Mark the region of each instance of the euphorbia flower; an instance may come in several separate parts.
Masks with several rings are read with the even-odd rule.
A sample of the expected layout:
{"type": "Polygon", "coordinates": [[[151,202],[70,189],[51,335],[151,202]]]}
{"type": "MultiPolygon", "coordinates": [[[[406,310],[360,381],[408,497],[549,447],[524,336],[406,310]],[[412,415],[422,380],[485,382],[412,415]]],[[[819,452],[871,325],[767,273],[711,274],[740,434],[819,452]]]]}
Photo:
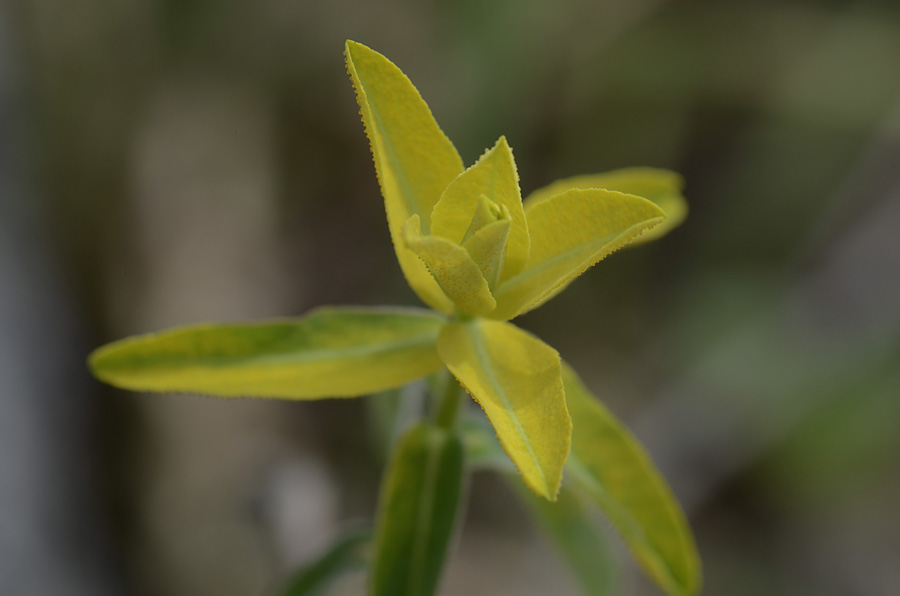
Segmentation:
{"type": "Polygon", "coordinates": [[[190,327],[115,342],[95,352],[90,361],[96,376],[124,389],[303,399],[357,396],[397,387],[447,367],[484,410],[508,456],[534,493],[555,501],[572,447],[569,471],[586,484],[588,493],[607,511],[647,570],[672,594],[691,594],[698,588],[699,567],[688,527],[670,493],[636,442],[615,419],[592,398],[553,348],[508,321],[549,301],[589,267],[624,246],[660,236],[682,221],[686,211],[679,175],[663,170],[637,168],[560,180],[522,199],[513,152],[503,136],[467,170],[450,140],[441,131],[424,101],[405,75],[385,57],[360,44],[348,41],[345,50],[385,203],[390,233],[400,266],[412,290],[432,309],[327,308],[298,319],[247,325],[210,325],[190,327]]]}
{"type": "Polygon", "coordinates": [[[450,316],[438,335],[436,349],[443,362],[485,410],[503,446],[532,490],[549,499],[555,498],[570,447],[571,423],[567,409],[558,353],[532,335],[506,322],[548,301],[591,265],[665,221],[666,213],[654,201],[625,191],[658,185],[654,197],[665,197],[683,215],[678,176],[655,170],[632,170],[562,181],[538,191],[523,204],[513,152],[503,136],[473,165],[465,170],[456,149],[435,122],[428,107],[404,74],[383,56],[358,43],[347,42],[346,59],[372,149],[397,257],[410,285],[427,305],[450,316]]]}

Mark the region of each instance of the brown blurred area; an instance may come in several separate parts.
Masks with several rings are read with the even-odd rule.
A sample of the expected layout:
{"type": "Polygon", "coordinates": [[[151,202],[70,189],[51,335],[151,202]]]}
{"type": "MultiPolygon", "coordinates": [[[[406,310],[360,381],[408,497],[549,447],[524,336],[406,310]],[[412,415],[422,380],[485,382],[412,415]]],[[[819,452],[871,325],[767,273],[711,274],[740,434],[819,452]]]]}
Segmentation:
{"type": "MultiPolygon", "coordinates": [[[[418,304],[395,263],[374,171],[342,56],[344,39],[355,39],[387,55],[409,75],[468,164],[504,133],[514,148],[524,194],[559,177],[636,165],[666,167],[684,173],[691,212],[685,225],[652,245],[622,252],[599,264],[553,301],[517,322],[554,346],[644,441],[690,515],[705,565],[706,595],[891,596],[900,593],[900,76],[900,6],[893,2],[582,0],[476,2],[229,0],[12,0],[0,7],[0,593],[10,596],[166,596],[274,594],[284,574],[319,551],[343,527],[372,517],[382,459],[366,429],[368,398],[302,403],[125,394],[91,380],[84,363],[90,349],[119,337],[185,323],[298,315],[320,304],[418,304]]],[[[576,595],[575,584],[503,484],[488,474],[475,475],[463,533],[441,594],[576,595]]],[[[622,552],[622,596],[657,594],[622,552]]],[[[353,576],[336,593],[362,593],[353,576]]]]}

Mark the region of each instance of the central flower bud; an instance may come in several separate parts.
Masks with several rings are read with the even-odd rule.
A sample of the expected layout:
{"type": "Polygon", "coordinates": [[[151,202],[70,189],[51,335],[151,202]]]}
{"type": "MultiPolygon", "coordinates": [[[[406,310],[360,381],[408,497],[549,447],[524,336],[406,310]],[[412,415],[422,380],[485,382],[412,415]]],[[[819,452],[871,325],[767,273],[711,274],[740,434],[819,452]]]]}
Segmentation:
{"type": "Polygon", "coordinates": [[[508,210],[505,206],[496,204],[482,193],[479,198],[470,224],[461,243],[463,247],[480,269],[491,290],[495,287],[501,276],[511,222],[511,218],[508,210]]]}
{"type": "Polygon", "coordinates": [[[422,235],[420,215],[414,214],[404,223],[402,231],[403,245],[418,256],[441,289],[459,311],[480,316],[487,316],[498,306],[492,292],[499,283],[504,269],[512,221],[509,210],[505,205],[496,203],[484,194],[463,194],[458,195],[456,209],[448,209],[439,217],[441,202],[436,207],[432,218],[433,230],[440,230],[430,234],[422,235]]]}

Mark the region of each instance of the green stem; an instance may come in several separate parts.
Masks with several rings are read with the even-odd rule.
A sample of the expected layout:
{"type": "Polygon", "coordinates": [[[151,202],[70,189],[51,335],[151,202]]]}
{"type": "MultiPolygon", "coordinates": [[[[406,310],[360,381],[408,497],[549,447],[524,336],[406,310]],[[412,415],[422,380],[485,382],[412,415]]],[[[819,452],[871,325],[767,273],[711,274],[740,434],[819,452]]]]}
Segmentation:
{"type": "Polygon", "coordinates": [[[462,398],[462,388],[454,376],[448,372],[446,376],[442,395],[437,405],[435,420],[435,424],[440,427],[449,430],[453,430],[456,426],[463,401],[462,398]]]}

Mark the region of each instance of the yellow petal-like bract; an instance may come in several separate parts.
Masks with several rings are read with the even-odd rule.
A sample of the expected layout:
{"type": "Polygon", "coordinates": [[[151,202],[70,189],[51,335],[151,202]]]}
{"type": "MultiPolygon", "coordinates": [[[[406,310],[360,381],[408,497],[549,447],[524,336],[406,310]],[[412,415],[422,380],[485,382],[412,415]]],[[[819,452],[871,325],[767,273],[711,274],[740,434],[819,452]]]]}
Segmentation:
{"type": "Polygon", "coordinates": [[[400,386],[441,369],[442,364],[435,350],[436,338],[445,318],[432,311],[413,309],[369,308],[329,308],[317,310],[299,320],[283,319],[251,324],[194,325],[120,340],[97,349],[88,360],[95,377],[115,386],[136,391],[196,393],[227,397],[243,396],[303,399],[358,396],[400,386]]]}
{"type": "Polygon", "coordinates": [[[535,308],[554,296],[576,277],[601,259],[630,242],[645,230],[663,221],[666,216],[658,206],[643,198],[618,192],[595,189],[571,189],[533,206],[527,211],[531,245],[529,258],[525,268],[517,275],[502,282],[494,293],[498,305],[491,318],[506,320],[535,308]]]}
{"type": "Polygon", "coordinates": [[[518,182],[518,175],[511,150],[504,137],[500,137],[494,147],[484,153],[480,159],[452,182],[443,193],[432,213],[432,233],[458,243],[462,243],[481,195],[486,195],[491,201],[508,209],[511,222],[505,260],[503,266],[502,279],[513,275],[522,269],[528,257],[530,243],[529,234],[518,182]]]}
{"type": "Polygon", "coordinates": [[[449,323],[441,330],[438,341],[438,353],[451,371],[482,407],[497,433],[499,440],[528,485],[539,495],[554,501],[559,488],[564,464],[569,454],[572,425],[566,407],[558,353],[535,337],[509,323],[481,320],[449,323]]]}
{"type": "Polygon", "coordinates": [[[655,168],[636,167],[616,170],[597,174],[576,176],[556,181],[531,193],[525,201],[526,212],[537,204],[573,188],[585,189],[597,188],[621,192],[646,198],[660,207],[667,216],[665,221],[648,230],[629,245],[634,246],[659,238],[681,224],[687,215],[688,209],[687,203],[682,194],[684,181],[681,175],[673,171],[655,168]]]}
{"type": "Polygon", "coordinates": [[[446,295],[450,297],[454,304],[467,313],[485,316],[495,308],[496,303],[479,266],[462,246],[444,238],[433,236],[425,236],[421,234],[418,216],[414,214],[404,226],[403,233],[403,241],[425,264],[446,295]]]}
{"type": "MultiPolygon", "coordinates": [[[[694,596],[700,590],[700,564],[688,524],[659,472],[624,426],[590,395],[556,350],[507,321],[554,297],[582,272],[618,248],[662,236],[683,220],[687,210],[678,173],[641,167],[558,181],[533,193],[523,205],[512,150],[503,136],[468,169],[409,79],[388,59],[360,43],[346,41],[345,54],[384,200],[393,247],[408,284],[431,309],[321,308],[300,319],[272,320],[254,324],[195,325],[121,340],[98,349],[88,359],[94,376],[122,389],[295,399],[350,397],[392,389],[447,367],[482,407],[509,459],[501,457],[504,472],[514,463],[526,485],[541,497],[556,502],[567,469],[567,490],[556,504],[540,502],[533,506],[553,534],[589,593],[609,591],[607,571],[592,559],[604,547],[583,506],[591,499],[607,513],[645,569],[671,596],[694,596]]],[[[370,593],[381,596],[434,594],[452,535],[467,468],[458,424],[456,391],[447,391],[435,420],[412,428],[395,449],[380,502],[370,593]]],[[[495,465],[500,448],[489,434],[479,461],[495,465]]]]}
{"type": "Polygon", "coordinates": [[[690,529],[676,499],[644,450],[627,429],[585,387],[574,371],[564,363],[562,376],[564,381],[568,407],[573,421],[572,451],[567,469],[572,478],[582,485],[613,522],[640,563],[662,588],[673,596],[688,596],[698,593],[702,581],[699,559],[690,529]]]}
{"type": "Polygon", "coordinates": [[[463,171],[462,162],[454,146],[439,128],[428,107],[407,77],[384,56],[359,43],[347,41],[345,51],[348,69],[352,78],[374,159],[376,170],[384,199],[390,231],[399,262],[410,287],[431,307],[446,313],[454,311],[451,302],[442,292],[421,261],[404,246],[401,240],[402,226],[413,214],[419,214],[425,232],[429,232],[432,209],[449,183],[463,171]]]}
{"type": "Polygon", "coordinates": [[[490,289],[495,287],[500,278],[510,227],[510,221],[505,219],[493,222],[483,227],[473,234],[463,243],[463,247],[480,269],[490,289]]]}

